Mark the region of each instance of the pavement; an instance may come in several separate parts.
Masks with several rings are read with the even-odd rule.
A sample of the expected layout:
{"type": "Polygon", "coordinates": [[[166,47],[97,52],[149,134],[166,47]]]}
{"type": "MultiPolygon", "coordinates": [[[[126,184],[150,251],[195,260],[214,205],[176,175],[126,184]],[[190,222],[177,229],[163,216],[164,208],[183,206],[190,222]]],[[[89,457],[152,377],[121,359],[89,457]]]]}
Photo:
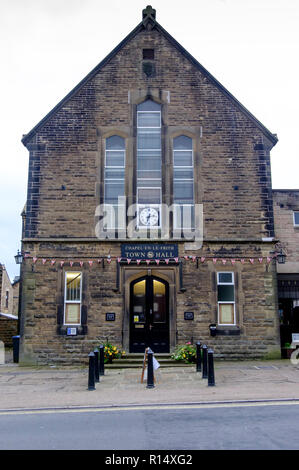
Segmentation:
{"type": "Polygon", "coordinates": [[[141,383],[142,363],[138,369],[111,369],[105,368],[105,375],[100,377],[100,382],[95,384],[95,390],[88,390],[88,368],[62,367],[24,367],[13,362],[11,358],[7,355],[5,364],[0,364],[0,411],[9,410],[31,410],[85,407],[137,406],[232,403],[299,400],[299,364],[292,364],[290,360],[262,361],[215,361],[214,365],[215,377],[215,386],[208,386],[208,380],[202,378],[202,372],[196,372],[195,365],[183,367],[166,367],[160,368],[155,372],[155,388],[147,388],[147,382],[141,383]]]}

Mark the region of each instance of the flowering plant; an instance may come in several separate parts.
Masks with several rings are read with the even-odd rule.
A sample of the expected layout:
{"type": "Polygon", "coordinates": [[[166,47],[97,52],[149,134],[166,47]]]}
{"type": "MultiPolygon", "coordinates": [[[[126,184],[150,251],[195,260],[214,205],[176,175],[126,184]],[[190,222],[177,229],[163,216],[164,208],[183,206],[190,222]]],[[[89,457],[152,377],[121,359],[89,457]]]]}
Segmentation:
{"type": "Polygon", "coordinates": [[[196,347],[189,342],[188,342],[184,345],[178,346],[176,350],[172,355],[172,359],[179,361],[182,361],[186,363],[195,363],[196,361],[196,347]]]}
{"type": "Polygon", "coordinates": [[[122,352],[115,346],[108,342],[107,341],[104,345],[104,361],[105,363],[112,362],[113,359],[117,359],[121,357],[122,356],[122,352]]]}

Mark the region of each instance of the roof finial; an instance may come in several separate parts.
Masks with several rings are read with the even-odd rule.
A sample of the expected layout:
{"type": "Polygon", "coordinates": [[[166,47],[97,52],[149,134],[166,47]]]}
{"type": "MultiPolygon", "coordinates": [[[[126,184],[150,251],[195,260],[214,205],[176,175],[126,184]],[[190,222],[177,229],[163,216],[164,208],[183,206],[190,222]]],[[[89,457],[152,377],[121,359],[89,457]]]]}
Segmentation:
{"type": "Polygon", "coordinates": [[[142,14],[143,16],[143,20],[147,18],[151,18],[151,19],[155,20],[156,16],[156,11],[157,10],[153,9],[151,5],[149,5],[143,10],[142,14]]]}
{"type": "Polygon", "coordinates": [[[143,10],[142,14],[143,16],[142,22],[145,29],[149,31],[153,29],[156,23],[156,19],[155,21],[156,15],[156,10],[154,9],[149,5],[143,10]]]}

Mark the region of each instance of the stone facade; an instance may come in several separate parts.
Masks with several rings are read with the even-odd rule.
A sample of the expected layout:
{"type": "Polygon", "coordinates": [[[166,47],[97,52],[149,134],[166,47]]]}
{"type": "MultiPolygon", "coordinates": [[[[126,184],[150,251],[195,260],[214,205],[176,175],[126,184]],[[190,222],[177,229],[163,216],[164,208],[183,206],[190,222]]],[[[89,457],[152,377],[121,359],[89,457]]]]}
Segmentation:
{"type": "Polygon", "coordinates": [[[0,265],[0,289],[1,287],[0,294],[1,303],[0,306],[0,312],[10,314],[14,313],[13,312],[13,289],[7,272],[4,265],[0,265]]]}
{"type": "Polygon", "coordinates": [[[19,313],[19,299],[20,285],[20,281],[19,277],[16,277],[12,283],[13,293],[13,309],[12,314],[18,317],[19,313]]]}
{"type": "Polygon", "coordinates": [[[292,333],[299,333],[299,224],[295,224],[295,218],[294,213],[298,214],[296,221],[299,219],[299,190],[284,190],[274,189],[273,193],[275,232],[277,238],[286,256],[286,263],[277,265],[279,314],[280,318],[280,335],[281,339],[282,353],[285,354],[284,347],[285,343],[292,344],[292,333]]]}
{"type": "Polygon", "coordinates": [[[13,288],[9,277],[4,265],[0,264],[0,341],[4,341],[3,342],[7,348],[12,346],[12,336],[17,335],[17,317],[13,316],[14,301],[13,288]]]}
{"type": "Polygon", "coordinates": [[[295,227],[294,218],[294,212],[299,213],[299,190],[283,190],[275,189],[273,192],[274,214],[275,222],[275,232],[276,238],[280,241],[287,256],[285,264],[277,264],[277,272],[281,274],[286,273],[295,273],[299,274],[299,225],[295,227]]]}
{"type": "MultiPolygon", "coordinates": [[[[279,344],[276,292],[276,263],[269,258],[274,249],[274,233],[270,162],[270,151],[278,139],[258,121],[157,23],[154,14],[144,13],[143,20],[114,50],[31,131],[22,139],[30,154],[27,203],[22,248],[26,255],[22,268],[21,361],[44,363],[55,362],[80,362],[86,359],[91,348],[107,338],[126,350],[129,344],[130,286],[132,280],[149,274],[167,281],[169,292],[169,350],[186,341],[206,341],[213,346],[219,358],[262,357],[277,351],[279,344]],[[97,208],[103,201],[105,141],[108,136],[119,135],[125,139],[126,147],[125,191],[128,205],[136,202],[136,105],[148,99],[160,104],[162,120],[162,176],[163,204],[172,205],[172,157],[174,136],[186,135],[193,140],[195,202],[203,207],[203,246],[181,239],[175,241],[179,251],[178,258],[157,264],[154,260],[137,264],[135,258],[129,265],[125,259],[119,260],[122,242],[139,243],[149,241],[132,239],[101,240],[96,237],[97,208]],[[67,336],[67,326],[63,324],[64,294],[64,276],[67,271],[83,272],[82,282],[81,320],[76,336],[67,336]],[[218,323],[216,274],[220,271],[234,272],[235,306],[235,323],[229,327],[218,325],[216,337],[210,337],[209,324],[218,323]],[[154,58],[144,60],[144,49],[154,51],[154,58]],[[193,311],[194,320],[184,320],[185,311],[193,311]],[[115,321],[107,322],[105,314],[115,312],[115,321]]],[[[158,238],[149,242],[159,242],[158,238]]]]}
{"type": "Polygon", "coordinates": [[[11,348],[13,345],[13,336],[17,335],[18,323],[17,318],[9,314],[0,314],[0,342],[1,340],[4,344],[6,348],[7,347],[11,348]]]}

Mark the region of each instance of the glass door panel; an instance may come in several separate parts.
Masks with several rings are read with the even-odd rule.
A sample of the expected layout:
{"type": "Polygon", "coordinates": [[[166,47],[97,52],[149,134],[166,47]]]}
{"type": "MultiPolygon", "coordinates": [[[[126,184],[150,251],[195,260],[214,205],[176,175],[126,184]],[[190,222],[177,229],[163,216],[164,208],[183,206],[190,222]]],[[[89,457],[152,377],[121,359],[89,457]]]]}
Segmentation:
{"type": "Polygon", "coordinates": [[[166,291],[165,284],[159,281],[155,280],[153,280],[153,322],[156,323],[165,323],[166,319],[166,291]]]}
{"type": "Polygon", "coordinates": [[[146,347],[151,347],[154,352],[169,352],[169,332],[168,291],[168,284],[164,281],[158,279],[151,276],[147,276],[131,283],[130,324],[130,352],[144,352],[146,347]]]}

